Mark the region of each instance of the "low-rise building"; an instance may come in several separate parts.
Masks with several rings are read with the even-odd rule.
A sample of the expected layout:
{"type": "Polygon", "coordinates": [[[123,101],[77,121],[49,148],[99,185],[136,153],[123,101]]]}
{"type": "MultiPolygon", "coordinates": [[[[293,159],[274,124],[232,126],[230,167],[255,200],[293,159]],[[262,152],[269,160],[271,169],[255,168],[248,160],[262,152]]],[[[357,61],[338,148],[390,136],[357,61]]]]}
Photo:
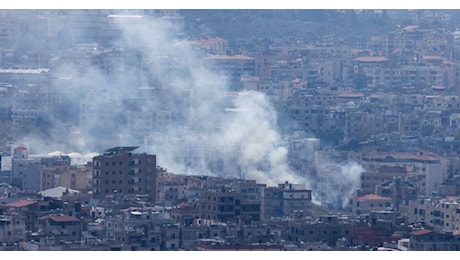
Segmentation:
{"type": "Polygon", "coordinates": [[[380,211],[387,210],[392,208],[392,199],[389,197],[384,197],[374,194],[369,194],[361,196],[353,196],[350,198],[349,205],[352,215],[366,215],[373,211],[380,211]]]}

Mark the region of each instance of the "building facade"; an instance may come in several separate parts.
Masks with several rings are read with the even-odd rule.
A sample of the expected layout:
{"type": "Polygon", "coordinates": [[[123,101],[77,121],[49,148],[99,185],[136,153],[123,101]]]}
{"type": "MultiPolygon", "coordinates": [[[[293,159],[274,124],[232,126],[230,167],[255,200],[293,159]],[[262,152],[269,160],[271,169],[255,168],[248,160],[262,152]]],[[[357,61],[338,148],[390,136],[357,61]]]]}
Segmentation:
{"type": "Polygon", "coordinates": [[[146,194],[151,202],[155,202],[156,198],[155,189],[156,191],[156,155],[152,155],[144,153],[137,153],[133,151],[139,147],[115,147],[105,151],[102,155],[97,156],[93,158],[93,197],[96,199],[104,199],[107,195],[122,194],[120,195],[137,194],[146,194]]]}

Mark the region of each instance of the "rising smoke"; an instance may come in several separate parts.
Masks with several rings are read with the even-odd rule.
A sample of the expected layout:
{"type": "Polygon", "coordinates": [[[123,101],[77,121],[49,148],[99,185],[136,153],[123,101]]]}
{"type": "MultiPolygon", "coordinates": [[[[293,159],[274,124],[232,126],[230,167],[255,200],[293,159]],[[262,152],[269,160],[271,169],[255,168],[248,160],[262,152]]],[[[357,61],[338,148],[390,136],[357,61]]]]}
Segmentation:
{"type": "Polygon", "coordinates": [[[349,196],[353,194],[356,190],[360,188],[361,180],[361,173],[365,170],[362,166],[354,162],[349,162],[337,163],[326,157],[323,157],[318,160],[317,167],[317,174],[316,185],[312,192],[313,201],[317,204],[325,206],[329,208],[338,209],[344,208],[349,203],[349,196]]]}
{"type": "MultiPolygon", "coordinates": [[[[55,116],[50,123],[53,127],[50,136],[55,140],[47,140],[38,146],[49,149],[88,154],[93,152],[100,153],[109,148],[117,146],[139,146],[142,151],[155,154],[159,165],[176,174],[202,174],[251,179],[272,186],[287,181],[293,183],[305,182],[310,189],[312,181],[300,176],[288,166],[288,150],[277,125],[277,114],[270,100],[262,92],[244,91],[237,94],[228,92],[229,84],[225,74],[208,69],[205,65],[206,56],[201,52],[181,43],[181,27],[166,20],[143,17],[126,18],[113,18],[111,29],[116,30],[118,37],[111,39],[110,48],[102,44],[90,45],[81,45],[81,53],[100,56],[105,65],[89,63],[83,65],[74,63],[62,64],[56,69],[56,74],[71,81],[59,81],[54,89],[71,116],[76,117],[72,120],[62,116],[55,116]]],[[[342,205],[354,188],[359,165],[340,166],[329,163],[334,169],[322,183],[321,192],[316,197],[318,203],[342,205]]],[[[26,143],[34,143],[32,136],[24,139],[26,143]]]]}

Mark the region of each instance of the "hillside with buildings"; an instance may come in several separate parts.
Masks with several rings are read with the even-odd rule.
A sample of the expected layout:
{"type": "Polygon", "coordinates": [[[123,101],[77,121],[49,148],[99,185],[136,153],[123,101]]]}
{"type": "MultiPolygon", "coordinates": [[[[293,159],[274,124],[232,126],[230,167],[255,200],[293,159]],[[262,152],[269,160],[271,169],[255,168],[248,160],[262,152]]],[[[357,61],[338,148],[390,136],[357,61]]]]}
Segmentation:
{"type": "Polygon", "coordinates": [[[376,250],[459,251],[460,209],[460,97],[459,93],[460,21],[455,10],[55,10],[0,10],[0,250],[43,251],[87,250],[100,251],[254,250],[293,251],[359,251],[376,250]]]}

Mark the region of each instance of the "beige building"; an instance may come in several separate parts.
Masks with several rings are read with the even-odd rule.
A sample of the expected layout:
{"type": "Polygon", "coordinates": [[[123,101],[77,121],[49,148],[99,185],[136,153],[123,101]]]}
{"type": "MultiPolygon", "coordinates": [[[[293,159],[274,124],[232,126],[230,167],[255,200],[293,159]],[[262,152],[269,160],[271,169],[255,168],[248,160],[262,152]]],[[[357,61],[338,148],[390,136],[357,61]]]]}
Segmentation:
{"type": "Polygon", "coordinates": [[[71,189],[82,191],[87,191],[92,189],[92,165],[84,165],[82,166],[72,166],[68,168],[65,172],[60,175],[60,186],[65,187],[71,189]]]}
{"type": "Polygon", "coordinates": [[[392,199],[388,197],[384,197],[374,194],[369,194],[362,196],[355,196],[351,198],[350,197],[349,206],[353,215],[365,215],[371,212],[376,211],[382,211],[387,210],[392,207],[392,199]]]}

